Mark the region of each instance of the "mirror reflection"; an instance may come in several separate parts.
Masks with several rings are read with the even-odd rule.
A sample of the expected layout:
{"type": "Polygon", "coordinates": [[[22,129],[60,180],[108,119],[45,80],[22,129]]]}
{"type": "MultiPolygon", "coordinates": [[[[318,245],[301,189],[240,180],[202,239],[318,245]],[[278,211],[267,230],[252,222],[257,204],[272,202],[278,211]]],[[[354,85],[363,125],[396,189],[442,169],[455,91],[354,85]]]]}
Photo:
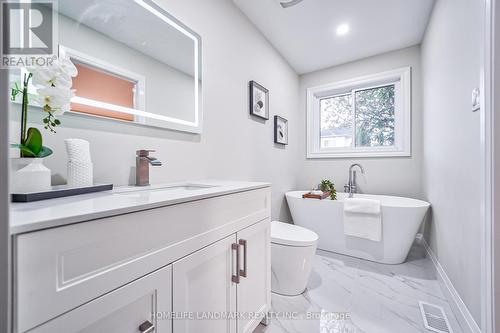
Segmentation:
{"type": "Polygon", "coordinates": [[[58,6],[58,26],[59,54],[68,56],[78,69],[78,74],[73,80],[72,88],[76,91],[71,104],[71,111],[77,114],[151,126],[167,128],[197,133],[201,133],[201,97],[200,40],[199,36],[167,13],[150,0],[81,0],[77,1],[61,0],[58,6]]]}

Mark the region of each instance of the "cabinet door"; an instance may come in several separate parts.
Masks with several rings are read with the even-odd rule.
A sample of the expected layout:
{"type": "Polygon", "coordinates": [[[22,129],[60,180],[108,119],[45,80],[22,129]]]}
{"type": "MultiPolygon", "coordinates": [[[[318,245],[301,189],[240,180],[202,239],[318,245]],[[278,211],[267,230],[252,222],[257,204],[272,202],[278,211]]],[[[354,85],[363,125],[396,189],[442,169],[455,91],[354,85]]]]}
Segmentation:
{"type": "Polygon", "coordinates": [[[174,318],[173,328],[175,333],[198,333],[203,332],[226,333],[236,333],[236,320],[223,318],[215,319],[207,316],[218,316],[222,314],[230,314],[236,312],[236,283],[231,280],[236,271],[236,253],[232,248],[236,241],[236,236],[232,235],[200,250],[178,261],[173,263],[173,307],[174,315],[183,316],[183,318],[174,318]]]}
{"type": "Polygon", "coordinates": [[[96,299],[31,330],[34,333],[52,333],[56,332],[77,333],[138,333],[142,332],[171,333],[172,329],[171,316],[171,265],[159,270],[96,299]]]}
{"type": "Polygon", "coordinates": [[[242,257],[241,264],[241,281],[237,288],[237,311],[242,315],[237,322],[238,333],[251,333],[258,325],[262,318],[247,316],[247,314],[258,313],[264,314],[270,309],[271,297],[271,274],[270,241],[270,220],[267,219],[237,232],[238,242],[242,249],[240,253],[242,257]]]}

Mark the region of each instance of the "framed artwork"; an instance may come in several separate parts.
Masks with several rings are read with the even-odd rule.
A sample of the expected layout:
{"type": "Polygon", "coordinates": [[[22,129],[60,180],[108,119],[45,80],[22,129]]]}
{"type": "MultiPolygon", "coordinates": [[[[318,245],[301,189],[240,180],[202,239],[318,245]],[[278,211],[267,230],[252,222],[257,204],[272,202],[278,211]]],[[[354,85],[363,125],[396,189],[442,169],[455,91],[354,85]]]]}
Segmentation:
{"type": "Polygon", "coordinates": [[[249,96],[250,102],[249,106],[251,115],[259,117],[268,121],[269,117],[269,91],[258,83],[254,81],[249,81],[249,96]]]}
{"type": "Polygon", "coordinates": [[[278,144],[287,145],[288,143],[288,123],[287,119],[281,117],[276,115],[275,117],[274,115],[274,142],[278,144]]]}

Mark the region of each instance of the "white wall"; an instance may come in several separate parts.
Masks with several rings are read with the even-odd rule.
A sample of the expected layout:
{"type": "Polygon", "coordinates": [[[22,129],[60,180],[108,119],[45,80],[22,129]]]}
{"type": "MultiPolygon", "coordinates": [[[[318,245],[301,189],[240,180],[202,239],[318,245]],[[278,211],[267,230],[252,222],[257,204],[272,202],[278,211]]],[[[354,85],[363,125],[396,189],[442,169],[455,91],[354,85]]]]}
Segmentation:
{"type": "Polygon", "coordinates": [[[471,113],[471,90],[479,86],[480,74],[480,48],[481,0],[438,0],[436,4],[422,45],[423,89],[424,106],[423,129],[423,195],[432,205],[432,220],[427,226],[426,234],[428,238],[430,233],[430,245],[447,274],[476,321],[480,323],[481,308],[480,269],[481,264],[480,247],[480,226],[481,222],[480,205],[481,181],[480,164],[480,112],[471,113]]]}
{"type": "Polygon", "coordinates": [[[418,45],[400,50],[387,53],[303,75],[300,79],[300,126],[299,130],[300,148],[300,162],[302,167],[298,177],[298,186],[303,189],[309,189],[323,178],[332,179],[336,186],[337,190],[343,191],[343,186],[347,181],[349,164],[358,163],[362,164],[365,170],[365,175],[357,178],[360,191],[367,193],[408,196],[418,198],[421,194],[421,133],[422,129],[421,94],[421,80],[420,49],[418,45]],[[412,66],[412,152],[411,157],[397,158],[362,158],[306,159],[306,88],[381,72],[405,66],[412,66]]]}
{"type": "MultiPolygon", "coordinates": [[[[47,159],[47,165],[57,174],[65,176],[66,158],[63,139],[70,137],[82,138],[90,141],[95,171],[95,180],[101,182],[112,182],[117,185],[132,183],[135,164],[135,149],[154,148],[158,150],[155,154],[165,165],[160,168],[152,168],[151,180],[155,183],[191,179],[212,178],[266,181],[273,183],[272,218],[289,219],[283,196],[283,192],[296,188],[295,179],[297,172],[298,147],[300,138],[297,134],[298,124],[298,77],[290,67],[234,5],[231,0],[161,0],[160,4],[173,15],[201,35],[203,51],[203,90],[204,126],[202,136],[119,124],[114,122],[67,115],[63,116],[63,125],[54,136],[44,131],[47,145],[55,149],[55,154],[47,159]],[[248,84],[249,80],[255,80],[270,90],[270,116],[277,114],[289,119],[289,145],[285,147],[275,146],[273,142],[273,118],[264,123],[250,118],[248,111],[248,84]]],[[[40,114],[34,113],[30,119],[40,118],[40,114]]],[[[13,123],[13,127],[18,127],[18,123],[13,123]]],[[[10,138],[17,139],[17,134],[10,138]]]]}
{"type": "MultiPolygon", "coordinates": [[[[10,316],[11,312],[10,291],[10,275],[11,271],[10,266],[10,249],[9,216],[8,169],[8,134],[8,114],[5,112],[0,112],[0,332],[10,332],[10,316]]],[[[7,88],[8,76],[6,70],[0,70],[0,87],[3,87],[0,91],[0,109],[4,110],[7,109],[8,93],[7,88]]]]}
{"type": "MultiPolygon", "coordinates": [[[[496,332],[500,332],[500,192],[500,173],[497,168],[493,168],[494,190],[494,199],[493,203],[494,207],[493,216],[493,255],[494,261],[492,270],[493,272],[494,295],[492,295],[494,311],[492,315],[494,321],[493,325],[496,332]]],[[[499,91],[500,83],[500,6],[493,1],[490,5],[493,9],[493,20],[492,35],[493,43],[492,47],[494,56],[491,65],[493,69],[492,74],[492,84],[491,91],[499,91]]],[[[497,130],[496,133],[492,133],[494,136],[494,155],[493,166],[500,166],[500,134],[497,130]]],[[[485,97],[491,100],[493,110],[500,110],[500,94],[493,94],[493,96],[485,97]]],[[[496,129],[500,128],[500,117],[493,112],[494,128],[496,129]]]]}

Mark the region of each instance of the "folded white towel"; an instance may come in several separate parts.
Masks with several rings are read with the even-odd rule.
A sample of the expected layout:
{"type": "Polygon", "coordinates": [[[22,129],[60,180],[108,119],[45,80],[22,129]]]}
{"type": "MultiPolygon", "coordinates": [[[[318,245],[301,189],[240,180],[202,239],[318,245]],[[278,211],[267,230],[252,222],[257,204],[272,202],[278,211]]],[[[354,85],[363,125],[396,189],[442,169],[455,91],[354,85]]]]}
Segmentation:
{"type": "Polygon", "coordinates": [[[313,190],[309,192],[311,193],[309,194],[316,195],[323,195],[323,191],[319,190],[313,190]]]}
{"type": "Polygon", "coordinates": [[[382,235],[382,221],[380,201],[376,200],[357,198],[349,198],[344,200],[344,231],[345,235],[368,239],[374,241],[381,241],[382,235]]]}
{"type": "Polygon", "coordinates": [[[380,201],[378,200],[359,198],[346,198],[344,201],[344,211],[349,213],[370,214],[380,214],[380,201]]]}

